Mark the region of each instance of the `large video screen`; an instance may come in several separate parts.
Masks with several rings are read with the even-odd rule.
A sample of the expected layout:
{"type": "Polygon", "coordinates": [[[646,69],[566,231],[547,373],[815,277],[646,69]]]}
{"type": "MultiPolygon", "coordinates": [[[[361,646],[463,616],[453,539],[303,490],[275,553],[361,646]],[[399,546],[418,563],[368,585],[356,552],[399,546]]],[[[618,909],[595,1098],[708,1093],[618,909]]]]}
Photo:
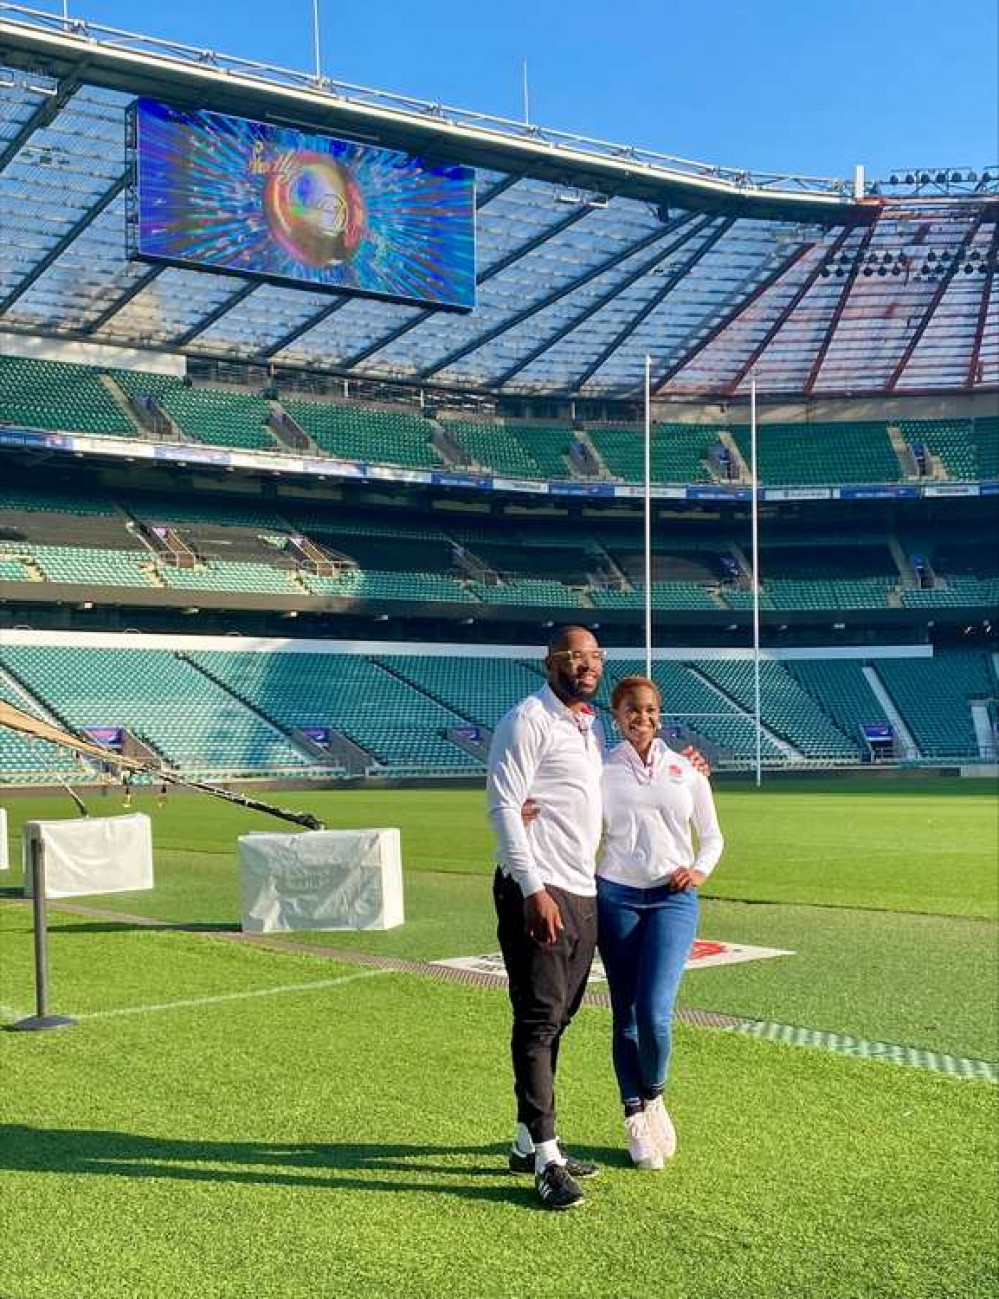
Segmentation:
{"type": "Polygon", "coordinates": [[[466,166],[432,164],[416,156],[278,125],[176,107],[142,97],[134,104],[135,178],[137,221],[133,251],[141,258],[229,271],[281,281],[461,310],[475,306],[474,172],[466,166]]]}

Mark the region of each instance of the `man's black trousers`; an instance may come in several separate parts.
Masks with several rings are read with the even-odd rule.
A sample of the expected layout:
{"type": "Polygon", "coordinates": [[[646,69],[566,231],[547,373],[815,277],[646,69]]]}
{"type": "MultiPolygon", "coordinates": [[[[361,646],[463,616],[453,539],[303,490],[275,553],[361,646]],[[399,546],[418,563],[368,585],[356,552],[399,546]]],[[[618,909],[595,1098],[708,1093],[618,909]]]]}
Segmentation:
{"type": "Polygon", "coordinates": [[[561,1036],[581,1003],[596,945],[597,921],[596,899],[548,886],[547,890],[559,907],[563,928],[554,944],[534,940],[525,932],[523,895],[517,883],[497,870],[494,882],[494,898],[498,920],[498,937],[509,981],[509,993],[513,1011],[512,1054],[518,1121],[525,1125],[536,1143],[556,1138],[554,1082],[561,1036]]]}

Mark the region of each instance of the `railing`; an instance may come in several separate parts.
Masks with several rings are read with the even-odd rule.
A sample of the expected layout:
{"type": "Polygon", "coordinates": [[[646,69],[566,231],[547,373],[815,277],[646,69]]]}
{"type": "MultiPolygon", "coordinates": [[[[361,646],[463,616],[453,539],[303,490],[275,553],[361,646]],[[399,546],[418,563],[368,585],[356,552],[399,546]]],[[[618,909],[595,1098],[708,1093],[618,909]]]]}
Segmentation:
{"type": "Polygon", "coordinates": [[[84,55],[100,47],[208,70],[249,81],[308,92],[326,101],[356,104],[476,131],[526,141],[543,148],[581,153],[655,171],[667,171],[744,192],[763,191],[790,196],[814,195],[853,200],[854,179],[819,177],[721,166],[541,126],[531,122],[492,115],[329,78],[177,42],[151,37],[81,18],[70,18],[25,6],[0,2],[0,20],[77,42],[84,55]]]}

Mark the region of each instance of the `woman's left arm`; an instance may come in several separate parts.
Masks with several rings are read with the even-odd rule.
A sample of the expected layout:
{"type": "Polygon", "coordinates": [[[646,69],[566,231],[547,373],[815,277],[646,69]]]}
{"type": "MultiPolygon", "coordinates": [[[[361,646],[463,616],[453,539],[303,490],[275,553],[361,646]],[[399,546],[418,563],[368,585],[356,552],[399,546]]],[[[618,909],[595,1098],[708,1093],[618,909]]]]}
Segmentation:
{"type": "Polygon", "coordinates": [[[708,877],[721,857],[724,846],[724,839],[719,826],[711,787],[705,775],[697,774],[692,785],[693,806],[691,819],[698,838],[698,850],[693,865],[689,868],[681,868],[674,873],[673,882],[675,888],[699,887],[708,877]]]}

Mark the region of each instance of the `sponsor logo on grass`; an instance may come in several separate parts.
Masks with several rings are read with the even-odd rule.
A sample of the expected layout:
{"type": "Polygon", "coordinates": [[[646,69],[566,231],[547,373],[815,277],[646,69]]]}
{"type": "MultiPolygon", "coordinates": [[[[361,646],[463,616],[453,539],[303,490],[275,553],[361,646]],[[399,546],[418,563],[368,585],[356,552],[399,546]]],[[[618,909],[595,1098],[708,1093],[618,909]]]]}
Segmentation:
{"type": "MultiPolygon", "coordinates": [[[[707,940],[696,940],[685,968],[690,970],[722,965],[727,965],[796,954],[789,950],[707,940]]],[[[500,952],[486,955],[443,959],[430,963],[435,966],[448,968],[505,979],[506,975],[500,952]]],[[[591,982],[606,982],[606,976],[601,962],[598,956],[593,963],[590,978],[591,982]]]]}

